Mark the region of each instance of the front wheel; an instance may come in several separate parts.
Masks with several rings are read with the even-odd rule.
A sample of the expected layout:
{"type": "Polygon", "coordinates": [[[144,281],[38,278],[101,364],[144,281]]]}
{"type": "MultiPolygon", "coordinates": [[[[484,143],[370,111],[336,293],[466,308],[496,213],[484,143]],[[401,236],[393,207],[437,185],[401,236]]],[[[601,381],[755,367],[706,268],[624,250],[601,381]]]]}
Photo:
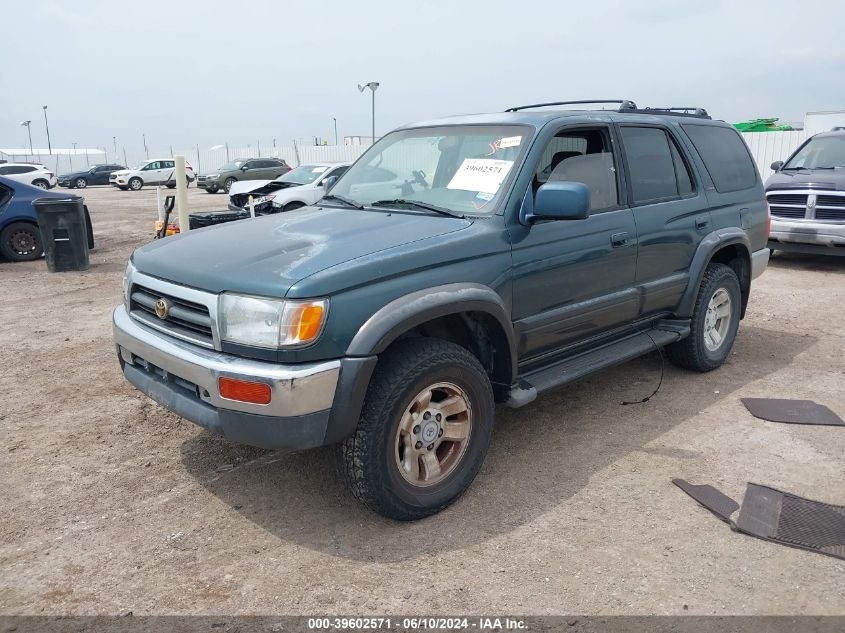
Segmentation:
{"type": "Polygon", "coordinates": [[[134,191],[137,191],[141,189],[143,185],[143,181],[137,177],[132,177],[128,182],[128,188],[134,191]]]}
{"type": "Polygon", "coordinates": [[[691,321],[691,333],[687,338],[666,347],[667,355],[674,364],[684,368],[702,372],[710,371],[721,366],[731,351],[738,330],[741,308],[741,294],[739,280],[735,271],[727,265],[716,263],[708,266],[701,282],[691,321]]]}
{"type": "Polygon", "coordinates": [[[232,185],[236,182],[236,179],[232,178],[227,178],[224,183],[224,188],[226,193],[229,193],[230,190],[232,185]]]}
{"type": "Polygon", "coordinates": [[[304,203],[297,201],[286,204],[283,208],[283,212],[291,211],[306,206],[304,203]]]}
{"type": "Polygon", "coordinates": [[[416,520],[441,511],[461,496],[478,473],[490,443],[494,413],[493,394],[489,379],[479,361],[463,347],[442,340],[418,338],[404,340],[395,344],[380,358],[370,383],[356,432],[337,447],[338,473],[355,497],[376,512],[395,520],[416,520]]]}
{"type": "Polygon", "coordinates": [[[37,226],[24,222],[14,222],[5,228],[0,235],[0,252],[7,259],[11,261],[31,261],[37,259],[41,256],[43,249],[40,231],[37,226]]]}
{"type": "Polygon", "coordinates": [[[86,188],[88,184],[87,180],[83,177],[80,177],[75,180],[74,185],[77,188],[82,189],[86,188]]]}

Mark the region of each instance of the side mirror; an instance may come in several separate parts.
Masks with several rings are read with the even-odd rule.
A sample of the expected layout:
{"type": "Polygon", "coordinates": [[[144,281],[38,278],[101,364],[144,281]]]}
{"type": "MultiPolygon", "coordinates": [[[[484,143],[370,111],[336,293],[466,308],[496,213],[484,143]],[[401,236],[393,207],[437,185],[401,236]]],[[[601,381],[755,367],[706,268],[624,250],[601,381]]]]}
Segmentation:
{"type": "Polygon", "coordinates": [[[243,165],[241,168],[241,171],[245,172],[249,169],[247,165],[243,165]]]}
{"type": "Polygon", "coordinates": [[[324,192],[328,193],[340,177],[336,176],[329,176],[323,180],[323,186],[324,192]]]}
{"type": "Polygon", "coordinates": [[[576,220],[585,219],[589,216],[590,204],[590,190],[584,183],[565,181],[547,182],[539,188],[536,194],[533,205],[533,211],[527,214],[525,219],[530,222],[540,219],[549,220],[576,220]]]}
{"type": "Polygon", "coordinates": [[[770,168],[774,171],[780,171],[785,163],[782,161],[776,161],[772,163],[771,162],[770,168]]]}

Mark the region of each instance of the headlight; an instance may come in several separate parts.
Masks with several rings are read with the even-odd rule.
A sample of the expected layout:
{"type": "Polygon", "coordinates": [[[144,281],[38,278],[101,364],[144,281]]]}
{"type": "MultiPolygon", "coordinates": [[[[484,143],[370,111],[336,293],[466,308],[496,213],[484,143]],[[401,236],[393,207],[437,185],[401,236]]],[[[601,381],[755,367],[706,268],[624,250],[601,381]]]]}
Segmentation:
{"type": "Polygon", "coordinates": [[[313,341],[319,336],[326,318],[328,304],[327,300],[288,301],[225,293],[220,295],[219,312],[220,335],[223,340],[234,343],[259,347],[270,348],[292,347],[304,345],[313,341]]]}
{"type": "Polygon", "coordinates": [[[123,275],[122,283],[123,297],[124,304],[128,311],[129,307],[130,299],[129,295],[131,284],[131,278],[135,270],[135,266],[129,261],[123,275]]]}

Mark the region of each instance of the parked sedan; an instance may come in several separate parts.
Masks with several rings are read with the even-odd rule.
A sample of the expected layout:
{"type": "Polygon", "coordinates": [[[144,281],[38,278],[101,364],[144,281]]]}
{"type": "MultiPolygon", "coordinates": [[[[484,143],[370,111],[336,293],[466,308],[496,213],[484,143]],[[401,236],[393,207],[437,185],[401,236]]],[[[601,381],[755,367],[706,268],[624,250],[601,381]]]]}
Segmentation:
{"type": "Polygon", "coordinates": [[[54,173],[42,165],[33,163],[4,163],[0,165],[0,176],[4,176],[12,180],[34,186],[43,189],[50,189],[56,186],[57,179],[54,173]]]}
{"type": "MultiPolygon", "coordinates": [[[[54,192],[46,192],[42,189],[4,177],[0,177],[0,253],[5,259],[13,261],[29,261],[37,259],[43,254],[43,245],[42,238],[33,204],[33,200],[47,198],[66,199],[70,196],[66,193],[54,192]]],[[[87,208],[85,208],[89,249],[93,249],[94,245],[92,228],[87,208]]]]}
{"type": "Polygon", "coordinates": [[[267,158],[253,158],[249,159],[238,159],[228,162],[219,169],[210,174],[200,176],[197,181],[198,188],[203,188],[209,193],[215,193],[221,190],[228,192],[234,183],[244,181],[271,180],[291,171],[291,167],[283,159],[267,158]]]}
{"type": "Polygon", "coordinates": [[[114,171],[126,170],[125,166],[113,164],[105,164],[103,165],[95,165],[84,171],[80,171],[61,175],[58,178],[58,185],[63,187],[74,188],[85,188],[90,185],[109,185],[109,177],[114,171]]]}
{"type": "Polygon", "coordinates": [[[274,180],[234,184],[230,191],[229,209],[237,211],[247,208],[249,196],[253,196],[253,208],[260,213],[272,213],[282,211],[288,211],[304,206],[315,204],[324,194],[324,185],[330,177],[339,177],[349,169],[351,163],[316,163],[300,166],[274,180]]]}

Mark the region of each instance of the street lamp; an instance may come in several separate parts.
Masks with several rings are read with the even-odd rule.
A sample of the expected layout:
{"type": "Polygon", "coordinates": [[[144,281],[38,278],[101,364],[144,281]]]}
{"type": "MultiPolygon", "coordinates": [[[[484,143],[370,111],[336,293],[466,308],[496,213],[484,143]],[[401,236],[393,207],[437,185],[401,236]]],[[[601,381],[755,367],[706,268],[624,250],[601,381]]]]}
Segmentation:
{"type": "Polygon", "coordinates": [[[33,149],[31,137],[31,120],[21,121],[20,125],[26,127],[28,131],[29,142],[30,150],[30,154],[33,155],[34,154],[33,149]]]}
{"type": "Polygon", "coordinates": [[[48,123],[47,116],[47,111],[48,105],[42,106],[44,114],[46,131],[48,143],[48,150],[49,154],[52,154],[50,136],[48,123]]]}
{"type": "Polygon", "coordinates": [[[142,137],[145,153],[147,159],[149,159],[149,153],[147,143],[146,145],[145,133],[142,133],[142,137]]]}
{"type": "Polygon", "coordinates": [[[358,88],[361,93],[367,88],[371,89],[372,95],[372,143],[375,144],[375,92],[379,86],[379,82],[371,82],[364,84],[358,84],[358,88]]]}
{"type": "Polygon", "coordinates": [[[333,116],[334,128],[335,146],[339,145],[338,144],[337,120],[334,116],[333,116]]]}

